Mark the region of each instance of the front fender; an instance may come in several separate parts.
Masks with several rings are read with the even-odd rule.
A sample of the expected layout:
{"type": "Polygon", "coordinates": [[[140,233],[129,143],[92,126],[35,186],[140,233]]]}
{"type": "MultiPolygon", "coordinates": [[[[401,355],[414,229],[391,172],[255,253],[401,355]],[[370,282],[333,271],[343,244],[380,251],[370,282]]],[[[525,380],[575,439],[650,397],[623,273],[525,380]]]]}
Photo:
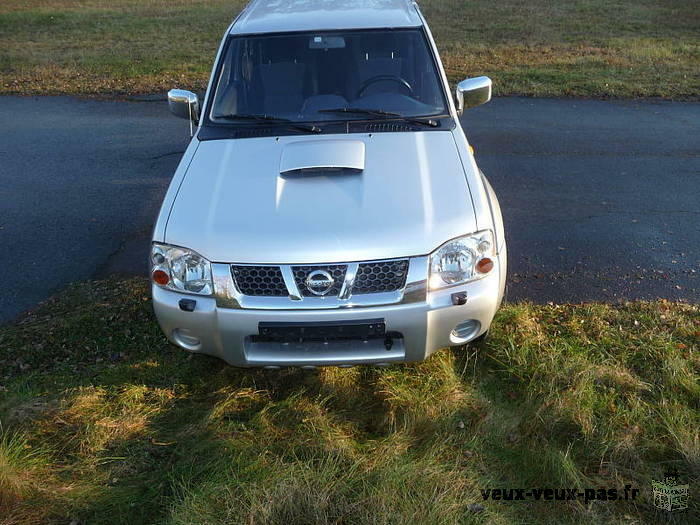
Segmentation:
{"type": "Polygon", "coordinates": [[[507,269],[507,249],[505,239],[504,225],[500,205],[495,192],[484,174],[480,171],[482,181],[485,187],[491,213],[497,251],[497,255],[499,259],[500,283],[500,290],[499,305],[502,300],[505,292],[507,269]]]}
{"type": "Polygon", "coordinates": [[[492,218],[492,223],[494,226],[494,233],[496,240],[497,253],[500,254],[505,248],[505,238],[504,225],[500,205],[496,194],[485,175],[480,171],[482,180],[486,189],[490,209],[492,218]]]}

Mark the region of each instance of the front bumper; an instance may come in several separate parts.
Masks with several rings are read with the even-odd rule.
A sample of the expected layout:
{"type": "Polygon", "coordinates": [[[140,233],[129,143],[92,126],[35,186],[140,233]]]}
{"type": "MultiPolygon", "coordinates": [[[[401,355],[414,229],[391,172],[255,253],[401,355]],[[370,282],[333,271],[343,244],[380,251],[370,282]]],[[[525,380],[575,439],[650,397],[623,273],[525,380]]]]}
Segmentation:
{"type": "Polygon", "coordinates": [[[269,310],[220,307],[214,297],[201,297],[178,293],[153,285],[152,289],[154,309],[161,328],[171,342],[189,351],[219,357],[231,365],[243,367],[315,366],[332,365],[380,364],[423,360],[438,349],[472,340],[488,330],[502,297],[505,265],[497,264],[487,277],[467,284],[425,294],[423,300],[382,306],[312,310],[269,310]],[[389,350],[381,340],[339,340],[324,342],[284,343],[278,342],[257,342],[253,336],[259,334],[259,322],[318,323],[372,319],[383,318],[387,330],[402,335],[394,340],[389,350]],[[464,337],[457,340],[451,333],[455,326],[469,320],[475,320],[479,325],[464,337]],[[181,310],[179,303],[181,299],[194,299],[197,307],[191,312],[181,310]],[[465,304],[457,306],[452,304],[452,294],[466,291],[467,299],[465,304]]]}

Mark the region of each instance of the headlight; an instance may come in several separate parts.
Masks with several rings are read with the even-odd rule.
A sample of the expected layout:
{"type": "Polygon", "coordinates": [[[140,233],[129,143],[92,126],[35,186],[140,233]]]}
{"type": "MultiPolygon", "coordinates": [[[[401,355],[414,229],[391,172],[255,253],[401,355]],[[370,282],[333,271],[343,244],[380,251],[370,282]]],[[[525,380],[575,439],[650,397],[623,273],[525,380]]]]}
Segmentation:
{"type": "Polygon", "coordinates": [[[492,233],[489,229],[449,241],[432,253],[430,257],[430,267],[429,288],[433,290],[464,283],[483,277],[493,269],[495,252],[492,233]]]}
{"type": "Polygon", "coordinates": [[[202,256],[191,250],[184,248],[154,243],[151,252],[151,272],[152,280],[161,287],[183,292],[204,295],[211,295],[213,291],[210,262],[202,256]]]}

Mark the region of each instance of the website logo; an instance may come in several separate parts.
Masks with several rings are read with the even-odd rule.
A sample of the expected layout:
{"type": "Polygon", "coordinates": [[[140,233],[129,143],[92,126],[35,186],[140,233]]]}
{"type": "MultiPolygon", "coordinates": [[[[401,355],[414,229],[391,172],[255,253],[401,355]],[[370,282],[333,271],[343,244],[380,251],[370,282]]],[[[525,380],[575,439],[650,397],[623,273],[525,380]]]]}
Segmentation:
{"type": "Polygon", "coordinates": [[[679,480],[677,476],[667,474],[662,481],[652,480],[654,504],[657,508],[668,511],[678,511],[688,509],[689,484],[682,484],[679,480]]]}

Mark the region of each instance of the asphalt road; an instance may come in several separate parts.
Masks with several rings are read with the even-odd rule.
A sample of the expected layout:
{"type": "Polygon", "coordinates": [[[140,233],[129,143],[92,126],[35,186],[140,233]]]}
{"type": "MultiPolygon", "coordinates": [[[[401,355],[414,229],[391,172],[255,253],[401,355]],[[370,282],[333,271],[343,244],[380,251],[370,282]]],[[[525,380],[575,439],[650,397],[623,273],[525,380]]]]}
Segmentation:
{"type": "MultiPolygon", "coordinates": [[[[700,294],[700,104],[659,102],[606,102],[600,101],[503,98],[464,114],[464,128],[476,150],[477,160],[498,193],[506,224],[510,261],[509,300],[529,299],[538,302],[612,301],[660,297],[698,302],[700,294]]],[[[169,116],[165,102],[111,102],[56,98],[2,97],[0,107],[0,120],[5,123],[0,150],[0,259],[3,277],[0,299],[0,322],[8,321],[75,281],[113,274],[144,274],[151,228],[167,185],[189,138],[187,122],[169,116]]]]}

